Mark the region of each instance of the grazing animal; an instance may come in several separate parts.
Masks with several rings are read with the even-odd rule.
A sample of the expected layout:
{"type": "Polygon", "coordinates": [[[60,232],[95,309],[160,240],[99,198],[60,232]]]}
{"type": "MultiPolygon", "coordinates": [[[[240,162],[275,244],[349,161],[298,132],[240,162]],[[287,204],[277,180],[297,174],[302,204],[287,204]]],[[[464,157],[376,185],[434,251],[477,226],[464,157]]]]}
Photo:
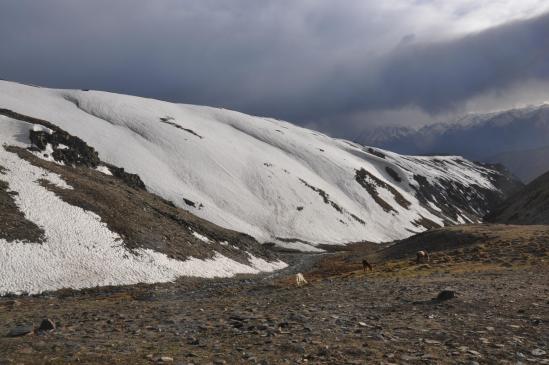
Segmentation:
{"type": "Polygon", "coordinates": [[[302,273],[297,273],[296,276],[296,284],[298,287],[304,285],[308,284],[308,283],[302,273]]]}
{"type": "Polygon", "coordinates": [[[429,262],[430,258],[428,252],[424,250],[420,250],[422,251],[418,251],[416,255],[416,263],[418,264],[425,261],[429,262]]]}
{"type": "Polygon", "coordinates": [[[368,270],[373,271],[373,268],[371,264],[365,259],[362,260],[363,271],[366,272],[366,269],[370,269],[368,270]]]}

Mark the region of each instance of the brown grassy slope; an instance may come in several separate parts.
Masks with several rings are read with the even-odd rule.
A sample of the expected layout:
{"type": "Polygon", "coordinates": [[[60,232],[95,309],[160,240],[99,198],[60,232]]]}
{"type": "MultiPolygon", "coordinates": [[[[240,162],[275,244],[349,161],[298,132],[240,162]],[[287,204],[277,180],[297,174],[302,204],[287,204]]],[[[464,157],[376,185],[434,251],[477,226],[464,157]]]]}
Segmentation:
{"type": "Polygon", "coordinates": [[[516,266],[545,265],[549,264],[549,226],[540,225],[534,226],[477,224],[479,225],[462,225],[431,230],[394,243],[377,245],[377,249],[371,244],[354,244],[348,251],[326,257],[319,262],[312,271],[305,275],[313,280],[329,277],[346,276],[402,276],[427,274],[436,271],[473,271],[516,266]],[[415,264],[416,253],[420,250],[428,250],[432,259],[427,263],[415,264]],[[374,265],[374,272],[362,272],[362,258],[374,265]]]}

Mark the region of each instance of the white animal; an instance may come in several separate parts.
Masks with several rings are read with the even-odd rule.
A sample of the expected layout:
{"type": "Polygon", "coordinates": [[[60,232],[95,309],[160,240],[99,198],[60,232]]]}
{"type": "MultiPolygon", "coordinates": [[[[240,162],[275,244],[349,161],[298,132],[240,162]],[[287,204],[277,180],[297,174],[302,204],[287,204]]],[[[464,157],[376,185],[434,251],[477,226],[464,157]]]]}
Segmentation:
{"type": "Polygon", "coordinates": [[[302,273],[297,273],[296,276],[296,284],[298,287],[304,285],[308,284],[308,283],[304,277],[302,273]]]}

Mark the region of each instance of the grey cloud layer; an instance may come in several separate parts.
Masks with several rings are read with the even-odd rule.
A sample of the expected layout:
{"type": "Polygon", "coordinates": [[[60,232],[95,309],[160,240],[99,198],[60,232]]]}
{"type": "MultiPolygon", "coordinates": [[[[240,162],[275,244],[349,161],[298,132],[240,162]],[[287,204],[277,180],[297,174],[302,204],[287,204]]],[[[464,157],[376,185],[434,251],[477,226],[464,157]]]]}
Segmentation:
{"type": "Polygon", "coordinates": [[[222,106],[247,112],[283,118],[299,123],[312,123],[341,135],[352,134],[357,128],[356,119],[347,115],[410,106],[420,107],[428,113],[445,112],[484,92],[502,90],[518,82],[549,79],[549,15],[505,25],[462,38],[436,43],[416,36],[409,29],[395,30],[395,23],[409,21],[390,13],[380,20],[374,2],[349,0],[344,3],[325,0],[314,1],[250,0],[212,1],[77,0],[19,1],[0,0],[0,39],[3,49],[0,59],[0,77],[55,87],[103,89],[182,102],[222,106]]]}

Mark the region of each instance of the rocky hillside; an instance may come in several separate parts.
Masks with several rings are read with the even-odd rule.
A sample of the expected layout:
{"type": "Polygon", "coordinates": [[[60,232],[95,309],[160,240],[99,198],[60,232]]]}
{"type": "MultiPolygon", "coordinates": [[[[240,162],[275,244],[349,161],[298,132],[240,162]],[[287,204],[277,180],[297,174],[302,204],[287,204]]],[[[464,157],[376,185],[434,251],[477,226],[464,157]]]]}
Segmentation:
{"type": "Polygon", "coordinates": [[[139,176],[127,173],[121,168],[102,162],[94,148],[81,139],[46,121],[2,111],[10,116],[0,116],[0,259],[0,295],[11,293],[36,293],[69,287],[73,288],[173,281],[179,276],[224,277],[240,273],[255,273],[274,270],[287,266],[250,236],[222,228],[200,218],[147,191],[139,176]]]}
{"type": "MultiPolygon", "coordinates": [[[[482,166],[456,156],[438,157],[403,156],[337,139],[281,121],[251,116],[232,111],[198,106],[176,104],[97,91],[54,90],[0,81],[0,106],[9,117],[13,113],[46,121],[85,141],[96,149],[101,160],[140,177],[147,190],[198,216],[221,226],[249,234],[262,242],[274,242],[285,247],[304,250],[315,250],[318,244],[338,244],[364,240],[379,242],[401,238],[440,225],[478,221],[515,187],[515,182],[505,174],[489,166],[482,166]]],[[[62,154],[54,150],[53,160],[62,154]]]]}
{"type": "Polygon", "coordinates": [[[449,123],[440,123],[426,126],[417,130],[405,127],[396,127],[372,129],[358,138],[359,142],[369,144],[401,153],[426,155],[433,154],[457,154],[473,160],[504,164],[517,176],[527,183],[549,169],[549,159],[545,158],[549,147],[549,104],[540,105],[485,114],[470,114],[449,123]]]}
{"type": "Polygon", "coordinates": [[[490,214],[485,218],[489,222],[511,224],[549,224],[549,171],[530,183],[521,190],[509,198],[490,214]]]}

